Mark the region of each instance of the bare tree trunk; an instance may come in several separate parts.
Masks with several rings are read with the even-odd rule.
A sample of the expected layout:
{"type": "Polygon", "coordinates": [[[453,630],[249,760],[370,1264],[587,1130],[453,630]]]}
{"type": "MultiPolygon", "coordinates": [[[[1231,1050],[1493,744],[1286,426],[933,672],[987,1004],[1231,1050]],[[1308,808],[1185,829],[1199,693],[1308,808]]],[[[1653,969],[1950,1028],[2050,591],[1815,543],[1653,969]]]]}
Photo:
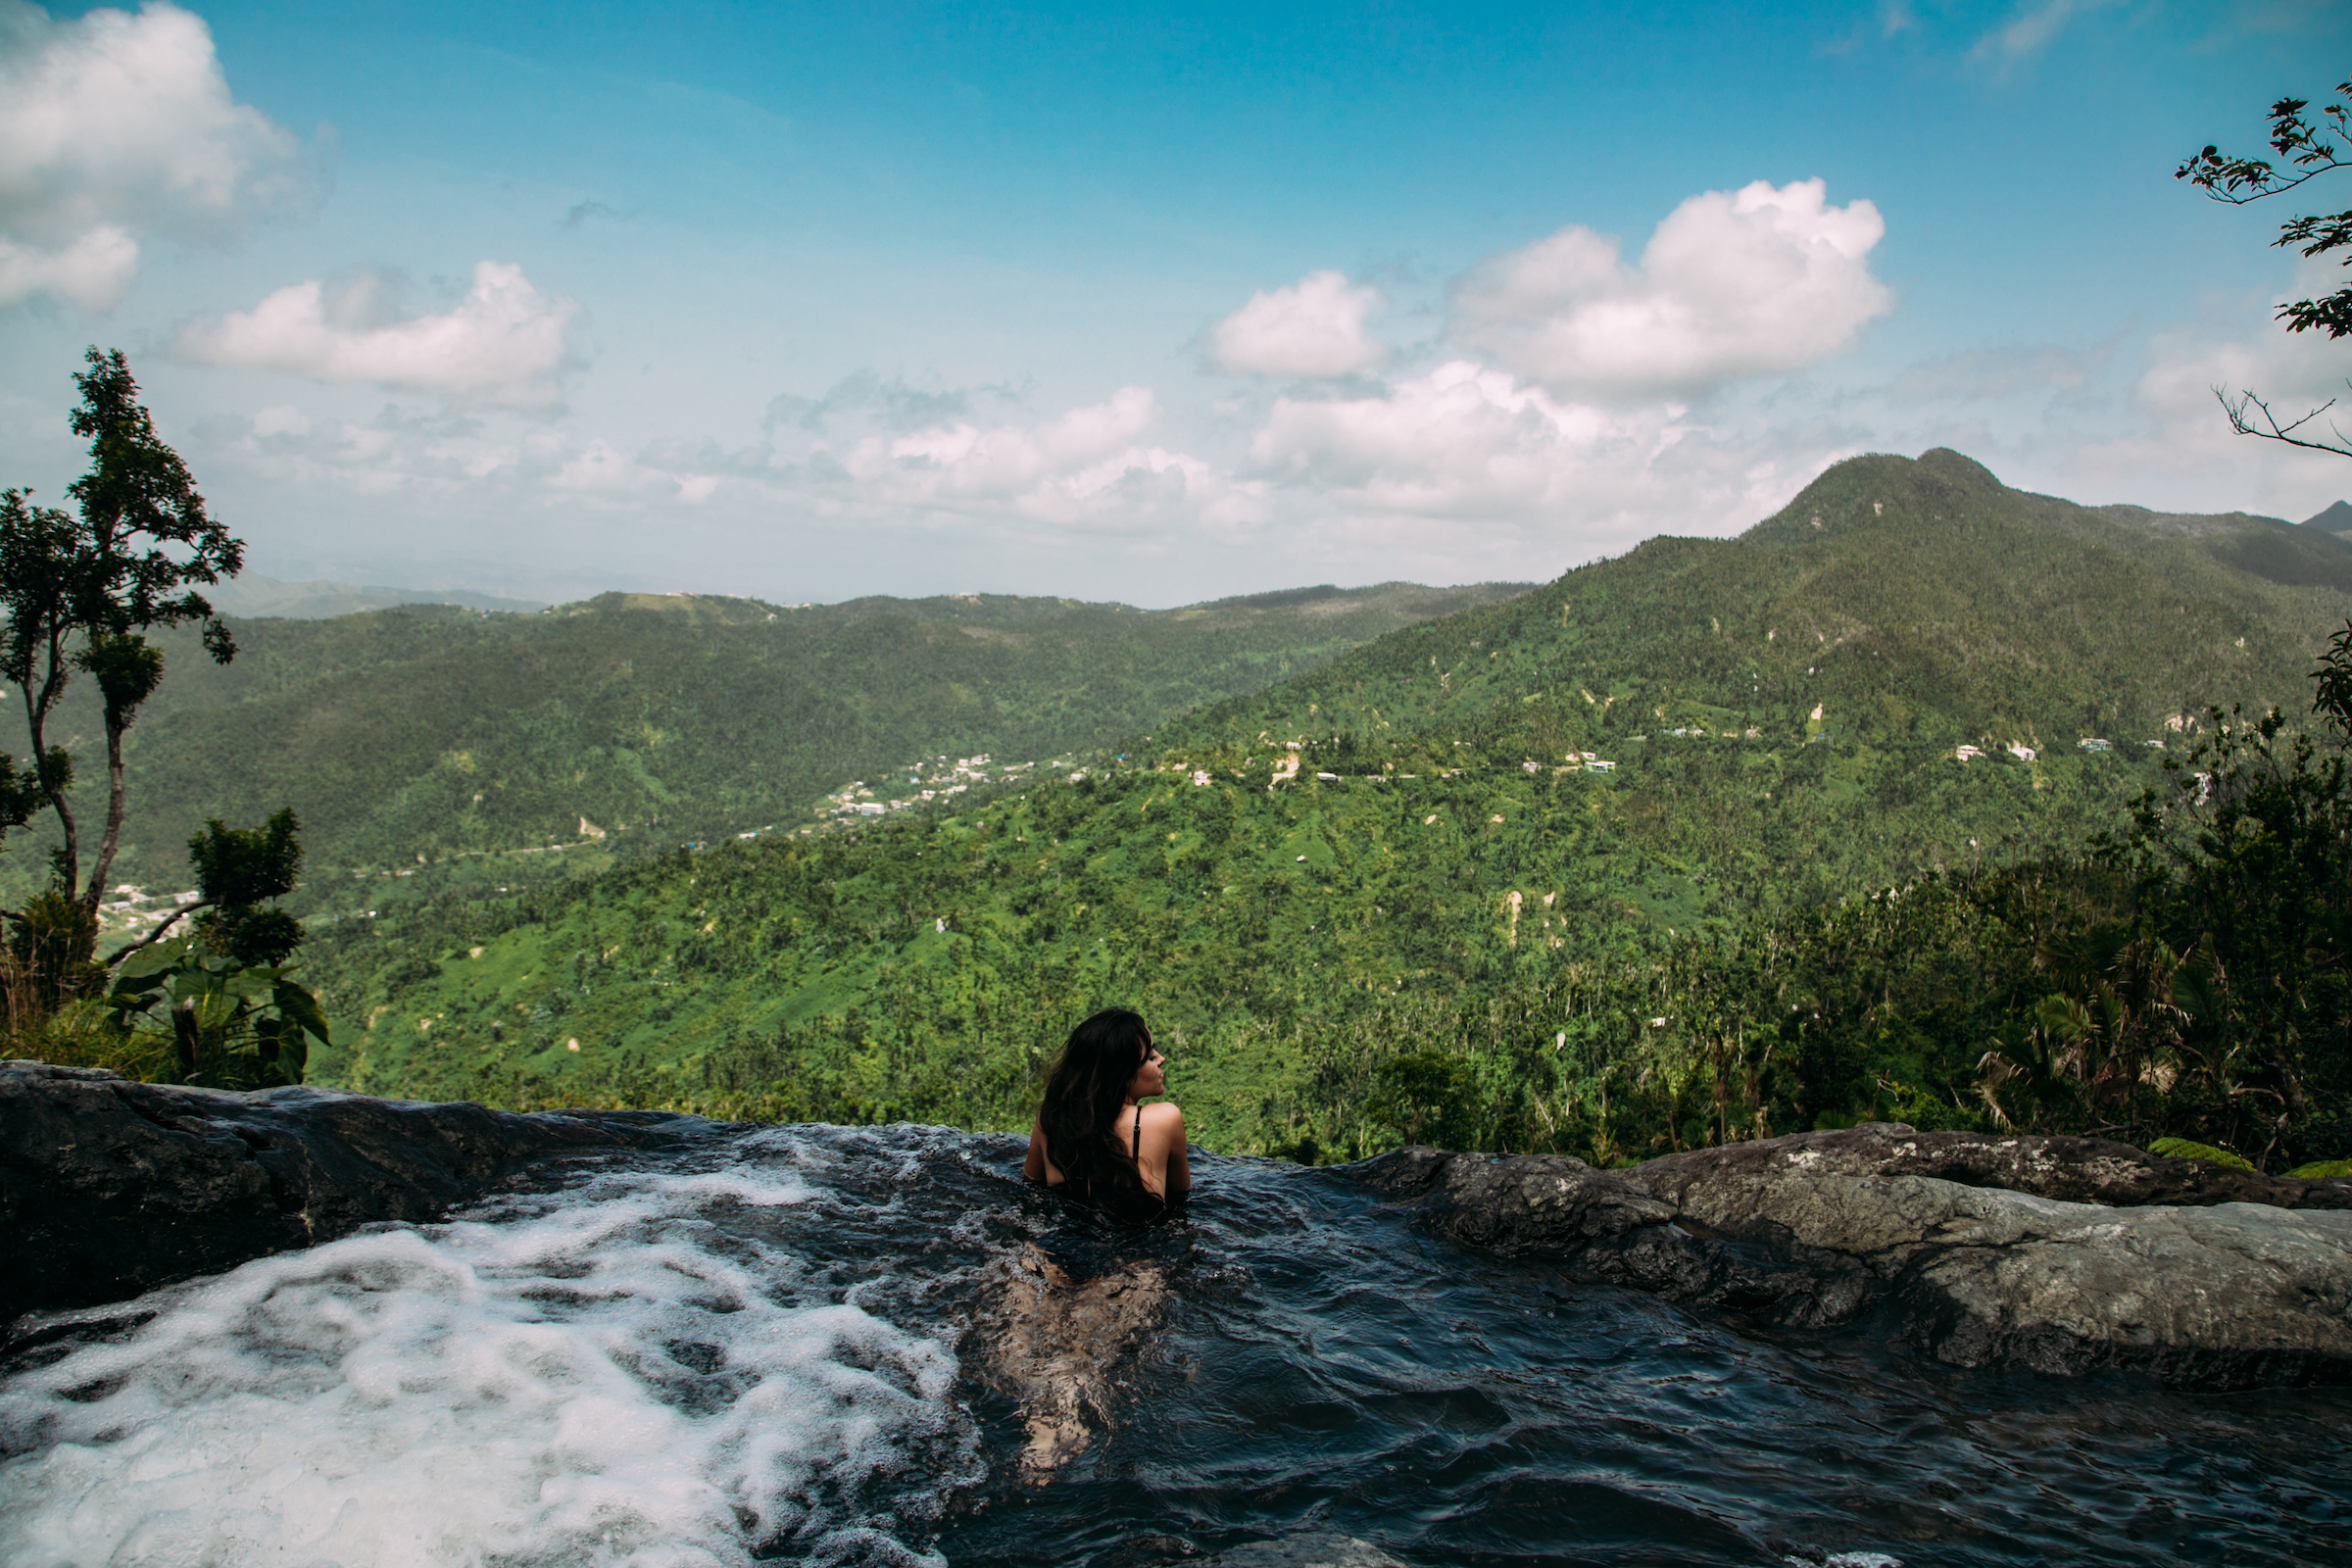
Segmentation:
{"type": "Polygon", "coordinates": [[[60,821],[63,832],[60,866],[67,895],[72,898],[77,877],[77,828],[65,789],[52,776],[45,734],[46,719],[62,693],[64,654],[53,632],[47,647],[47,669],[37,689],[28,681],[23,689],[35,774],[60,821]]]}
{"type": "Polygon", "coordinates": [[[174,923],[185,916],[215,906],[215,900],[199,899],[191,903],[180,906],[163,919],[144,936],[120,949],[102,960],[102,966],[110,970],[122,959],[163,939],[174,923]]]}
{"type": "Polygon", "coordinates": [[[94,929],[107,876],[117,853],[124,808],[125,792],[122,742],[124,727],[118,724],[110,712],[107,724],[109,802],[104,833],[92,866],[88,885],[80,900],[84,913],[94,929]]]}

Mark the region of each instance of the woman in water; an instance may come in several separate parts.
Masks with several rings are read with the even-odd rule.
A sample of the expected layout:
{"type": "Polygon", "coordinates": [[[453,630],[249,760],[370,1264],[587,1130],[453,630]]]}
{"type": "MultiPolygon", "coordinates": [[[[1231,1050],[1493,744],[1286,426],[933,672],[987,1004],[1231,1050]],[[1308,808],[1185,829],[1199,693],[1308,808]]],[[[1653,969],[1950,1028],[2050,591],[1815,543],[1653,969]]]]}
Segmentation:
{"type": "MultiPolygon", "coordinates": [[[[1080,1282],[1031,1245],[1024,1244],[981,1323],[988,1380],[1019,1401],[1027,1439],[1019,1467],[1024,1481],[1042,1485],[1088,1447],[1097,1432],[1108,1425],[1121,1371],[1161,1333],[1172,1295],[1164,1263],[1154,1259],[1128,1259],[1080,1282]]],[[[1023,1166],[1025,1175],[1126,1223],[1149,1223],[1190,1191],[1183,1114],[1174,1103],[1138,1104],[1165,1091],[1163,1064],[1141,1016],[1128,1009],[1105,1009],[1077,1025],[1049,1076],[1023,1166]]]]}
{"type": "Polygon", "coordinates": [[[1165,1093],[1164,1064],[1141,1016],[1130,1009],[1110,1008],[1093,1014],[1073,1030],[1047,1082],[1024,1162],[1024,1176],[1098,1207],[1114,1218],[1138,1223],[1152,1220],[1189,1192],[1190,1180],[1183,1114],[1173,1102],[1143,1105],[1138,1102],[1165,1093]]]}

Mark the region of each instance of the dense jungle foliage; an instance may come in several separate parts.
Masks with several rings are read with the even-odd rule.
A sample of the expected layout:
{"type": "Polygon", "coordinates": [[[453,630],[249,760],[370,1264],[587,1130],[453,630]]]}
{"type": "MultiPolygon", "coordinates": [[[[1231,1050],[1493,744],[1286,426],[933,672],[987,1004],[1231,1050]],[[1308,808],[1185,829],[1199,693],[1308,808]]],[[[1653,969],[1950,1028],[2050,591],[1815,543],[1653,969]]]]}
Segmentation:
{"type": "Polygon", "coordinates": [[[850,829],[675,852],[563,886],[442,882],[407,905],[315,923],[314,959],[337,1031],[317,1075],[360,1089],[526,1104],[668,1104],[724,1116],[1025,1125],[1041,1067],[1076,1016],[1114,1000],[1152,1016],[1197,1138],[1213,1149],[1329,1160],[1412,1139],[1475,1148],[1560,1150],[1599,1161],[1863,1119],[2193,1139],[2277,1170],[2352,1153],[2343,710],[2311,704],[2313,660],[2352,610],[2352,547],[2258,517],[2173,517],[2018,494],[1955,453],[1847,462],[1740,541],[1658,540],[1527,594],[1392,633],[1306,675],[1207,708],[1054,777],[850,829]]]}
{"type": "MultiPolygon", "coordinates": [[[[530,615],[425,605],[321,620],[231,619],[240,657],[214,667],[188,636],[156,638],[170,671],[126,749],[129,806],[116,880],[162,892],[193,885],[183,847],[208,818],[249,822],[290,805],[304,821],[314,886],[295,903],[307,914],[334,888],[466,858],[564,844],[593,847],[570,863],[600,866],[655,848],[807,820],[825,791],[921,757],[992,753],[1009,761],[1102,747],[1198,705],[1295,675],[1398,626],[1517,592],[1523,584],[1436,589],[1394,583],[1369,589],[1302,589],[1167,611],[997,595],[785,608],[743,599],[614,594],[530,615]]],[[[0,902],[16,904],[45,884],[50,839],[40,827],[11,836],[0,858],[0,902]]],[[[70,691],[54,727],[73,746],[99,730],[98,707],[86,684],[70,691]]],[[[487,885],[514,883],[562,868],[546,858],[501,864],[487,885]]],[[[414,878],[370,892],[373,903],[406,895],[414,878]]]]}

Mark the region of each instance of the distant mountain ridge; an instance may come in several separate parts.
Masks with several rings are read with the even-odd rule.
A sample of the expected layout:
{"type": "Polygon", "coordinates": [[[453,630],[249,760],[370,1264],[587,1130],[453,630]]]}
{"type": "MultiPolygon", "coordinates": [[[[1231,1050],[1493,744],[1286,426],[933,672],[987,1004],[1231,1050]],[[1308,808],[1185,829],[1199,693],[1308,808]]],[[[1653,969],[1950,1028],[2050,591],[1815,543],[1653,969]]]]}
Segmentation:
{"type": "Polygon", "coordinates": [[[2302,526],[2319,528],[2342,537],[2352,535],[2352,504],[2340,499],[2322,512],[2304,520],[2302,526]]]}
{"type": "Polygon", "coordinates": [[[1201,738],[1270,728],[1299,735],[1366,724],[1558,753],[1673,724],[1679,706],[1789,734],[1817,705],[1848,733],[1947,745],[2123,734],[2148,740],[2211,703],[2307,705],[2309,658],[2352,608],[2352,542],[2251,514],[2168,514],[2129,506],[2090,507],[2009,489],[1974,461],[1940,448],[1917,458],[1863,456],[1835,466],[1783,510],[1733,540],[1653,537],[1625,556],[1577,569],[1533,594],[1403,630],[1309,675],[1195,716],[1181,733],[1201,738]]]}
{"type": "MultiPolygon", "coordinates": [[[[979,595],[783,607],[746,598],[614,593],[527,614],[450,605],[416,605],[321,619],[230,617],[242,651],[232,665],[215,666],[185,634],[165,638],[170,674],[131,737],[122,882],[182,885],[185,840],[210,816],[247,824],[291,804],[305,822],[313,894],[351,871],[586,840],[605,853],[807,822],[824,792],[920,757],[995,753],[1018,760],[1100,747],[1204,702],[1290,676],[1397,626],[1522,591],[1518,583],[1439,589],[1391,582],[1357,590],[1323,587],[1157,612],[1052,598],[979,595]]],[[[26,891],[43,875],[44,824],[37,822],[0,852],[0,877],[26,891]]],[[[86,680],[74,688],[54,731],[86,748],[97,721],[86,680]]]]}
{"type": "Polygon", "coordinates": [[[1580,989],[1702,932],[1730,935],[1791,908],[1834,904],[1944,867],[2080,852],[2088,832],[2116,826],[2219,704],[2307,711],[2312,656],[2352,612],[2340,540],[2241,514],[2201,516],[2078,504],[2009,489],[1969,458],[1942,451],[1849,459],[1737,540],[1659,537],[1531,591],[1398,628],[1305,671],[1214,702],[977,809],[933,807],[839,834],[734,845],[623,868],[549,901],[468,897],[331,932],[316,951],[348,1052],[325,1070],[371,1089],[765,1105],[769,1114],[1021,1120],[1037,1054],[1075,1011],[1115,999],[1143,1006],[1184,1060],[1188,1108],[1221,1147],[1279,1148],[1301,1086],[1302,1041],[1373,1006],[1441,1030],[1543,987],[1573,1028],[1622,1029],[1627,1017],[1578,1019],[1580,989]],[[713,1087],[765,1100],[693,1101],[713,1087]]]}

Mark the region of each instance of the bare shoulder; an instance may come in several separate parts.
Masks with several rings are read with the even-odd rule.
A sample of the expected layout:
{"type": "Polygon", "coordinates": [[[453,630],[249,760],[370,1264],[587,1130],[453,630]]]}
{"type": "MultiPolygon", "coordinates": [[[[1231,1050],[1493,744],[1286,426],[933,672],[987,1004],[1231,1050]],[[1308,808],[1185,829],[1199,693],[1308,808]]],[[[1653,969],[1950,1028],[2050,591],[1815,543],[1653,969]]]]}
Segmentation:
{"type": "Polygon", "coordinates": [[[1143,1126],[1155,1130],[1162,1128],[1181,1129],[1184,1124],[1184,1116],[1179,1106],[1173,1101],[1162,1101],[1142,1107],[1143,1126]]]}

